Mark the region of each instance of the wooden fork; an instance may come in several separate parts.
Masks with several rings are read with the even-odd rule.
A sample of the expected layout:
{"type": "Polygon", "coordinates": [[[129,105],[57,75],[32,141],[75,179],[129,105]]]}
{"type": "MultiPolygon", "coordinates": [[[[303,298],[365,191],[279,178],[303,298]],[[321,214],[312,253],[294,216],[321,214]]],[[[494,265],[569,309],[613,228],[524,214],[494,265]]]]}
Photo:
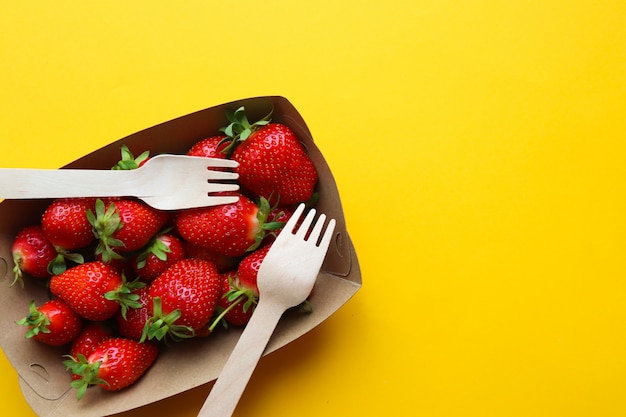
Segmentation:
{"type": "Polygon", "coordinates": [[[237,197],[215,195],[211,194],[227,191],[236,191],[240,187],[235,183],[229,182],[237,179],[239,175],[222,169],[238,167],[237,162],[225,159],[162,154],[152,157],[140,168],[132,170],[45,169],[0,168],[0,198],[11,199],[55,198],[66,197],[109,197],[132,196],[137,197],[153,207],[162,210],[173,210],[232,203],[237,202],[237,197]]]}
{"type": "Polygon", "coordinates": [[[331,218],[322,236],[322,232],[326,216],[322,213],[311,230],[316,210],[311,209],[298,228],[294,230],[304,210],[305,205],[301,204],[281,231],[263,260],[258,272],[257,281],[259,292],[259,300],[254,312],[197,417],[227,417],[231,416],[280,318],[286,310],[303,302],[310,294],[328,249],[335,227],[335,220],[331,218]]]}

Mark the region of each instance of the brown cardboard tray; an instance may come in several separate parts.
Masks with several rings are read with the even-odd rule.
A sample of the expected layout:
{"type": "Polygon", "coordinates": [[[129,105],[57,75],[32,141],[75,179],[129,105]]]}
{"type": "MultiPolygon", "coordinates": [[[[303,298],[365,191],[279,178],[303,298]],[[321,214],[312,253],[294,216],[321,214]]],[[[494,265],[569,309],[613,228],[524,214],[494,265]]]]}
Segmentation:
{"type": "MultiPolygon", "coordinates": [[[[20,386],[28,403],[39,416],[53,417],[74,417],[106,416],[123,412],[166,398],[208,383],[216,379],[241,331],[233,328],[207,337],[185,341],[163,351],[151,369],[133,386],[118,392],[107,392],[98,388],[89,389],[83,400],[77,401],[73,389],[69,388],[70,377],[62,364],[62,355],[67,353],[65,348],[52,348],[24,338],[24,329],[14,323],[26,314],[29,299],[33,299],[39,304],[48,300],[48,292],[41,286],[27,281],[24,290],[18,285],[11,287],[13,263],[11,253],[11,246],[14,235],[24,226],[37,223],[49,200],[6,200],[0,203],[0,318],[0,345],[6,356],[19,375],[20,386]],[[193,362],[177,359],[193,357],[193,362]]],[[[284,123],[293,129],[306,147],[319,173],[319,211],[337,219],[336,236],[332,243],[311,297],[312,313],[304,315],[287,312],[281,320],[266,350],[267,354],[291,342],[324,321],[352,297],[361,288],[361,274],[356,254],[347,231],[339,194],[331,172],[300,114],[287,99],[277,96],[267,96],[246,99],[209,108],[154,126],[116,141],[69,164],[63,168],[108,169],[119,160],[121,144],[126,144],[136,154],[148,149],[154,155],[161,153],[183,154],[197,141],[216,133],[219,128],[227,124],[225,111],[244,105],[250,120],[257,120],[272,111],[272,121],[284,123]]]]}

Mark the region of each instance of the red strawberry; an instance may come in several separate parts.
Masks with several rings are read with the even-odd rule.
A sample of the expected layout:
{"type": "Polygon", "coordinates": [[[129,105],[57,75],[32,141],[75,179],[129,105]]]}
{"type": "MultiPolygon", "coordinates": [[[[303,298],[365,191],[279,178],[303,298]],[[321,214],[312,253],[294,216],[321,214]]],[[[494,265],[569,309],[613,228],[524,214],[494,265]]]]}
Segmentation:
{"type": "Polygon", "coordinates": [[[163,233],[156,236],[149,245],[148,245],[137,255],[133,259],[131,264],[135,273],[145,281],[150,282],[176,262],[186,257],[185,249],[181,240],[177,237],[170,233],[163,233]]]}
{"type": "Polygon", "coordinates": [[[219,301],[219,305],[223,310],[218,320],[223,317],[228,324],[236,326],[243,326],[248,323],[251,317],[258,300],[258,295],[255,293],[253,288],[248,288],[240,283],[235,273],[225,274],[223,280],[223,295],[219,301]]]}
{"type": "Polygon", "coordinates": [[[136,275],[132,263],[128,258],[123,256],[114,250],[113,253],[115,257],[105,262],[104,259],[107,256],[102,253],[95,254],[95,260],[103,262],[115,268],[119,273],[123,274],[127,277],[135,277],[136,275]]]}
{"type": "Polygon", "coordinates": [[[126,145],[122,145],[121,150],[121,159],[112,168],[112,170],[131,170],[136,169],[142,166],[149,158],[149,151],[145,151],[136,158],[126,145]]]}
{"type": "Polygon", "coordinates": [[[199,259],[184,259],[176,263],[153,281],[149,288],[150,299],[149,304],[152,315],[146,326],[142,340],[146,338],[162,340],[168,336],[175,340],[194,336],[196,330],[206,326],[210,321],[221,293],[221,278],[216,267],[212,262],[199,259]]]}
{"type": "Polygon", "coordinates": [[[158,357],[158,347],[151,343],[140,343],[134,340],[122,338],[111,338],[101,343],[88,357],[81,355],[77,357],[71,357],[63,363],[68,369],[82,378],[72,381],[71,386],[77,390],[77,398],[79,399],[83,397],[88,387],[92,385],[97,385],[108,391],[117,391],[129,386],[138,380],[150,367],[158,357]]]}
{"type": "Polygon", "coordinates": [[[12,285],[19,281],[23,287],[23,272],[37,278],[46,278],[51,275],[48,270],[49,264],[57,258],[57,251],[50,241],[46,238],[41,227],[37,225],[32,226],[28,226],[19,231],[12,243],[12,253],[14,264],[13,272],[15,277],[12,285]]]}
{"type": "Polygon", "coordinates": [[[51,346],[61,346],[70,342],[78,335],[81,330],[83,322],[81,317],[62,301],[58,299],[53,299],[37,307],[34,301],[30,301],[29,314],[17,322],[17,324],[29,326],[25,337],[30,338],[51,346]]]}
{"type": "Polygon", "coordinates": [[[97,199],[95,205],[95,212],[89,211],[87,215],[99,242],[96,253],[102,255],[102,260],[106,262],[120,257],[119,252],[130,252],[140,249],[148,243],[167,221],[169,216],[167,212],[157,210],[138,200],[127,198],[107,199],[105,203],[102,199],[97,199]]]}
{"type": "Polygon", "coordinates": [[[146,284],[135,281],[131,283],[127,283],[123,275],[118,272],[115,268],[100,261],[93,261],[70,268],[61,274],[53,276],[50,281],[50,291],[65,302],[80,315],[88,320],[97,321],[105,320],[111,317],[121,308],[124,315],[129,308],[140,307],[137,294],[131,294],[131,290],[146,284]]]}
{"type": "MultiPolygon", "coordinates": [[[[92,353],[93,353],[99,344],[113,337],[112,329],[104,322],[90,322],[84,326],[82,330],[72,342],[70,348],[70,355],[75,358],[80,357],[77,355],[82,355],[87,358],[92,353]]],[[[72,374],[72,380],[81,379],[80,375],[72,374]]]]}
{"type": "Polygon", "coordinates": [[[231,124],[222,130],[232,139],[230,147],[234,148],[231,158],[240,163],[236,171],[239,175],[239,183],[244,187],[259,196],[267,198],[272,204],[279,201],[283,204],[294,204],[307,201],[312,198],[318,178],[317,170],[305,149],[293,131],[286,125],[269,122],[267,117],[253,124],[249,123],[245,114],[245,110],[242,106],[234,112],[229,112],[227,115],[231,124]]]}
{"type": "Polygon", "coordinates": [[[92,228],[87,218],[87,211],[93,210],[95,199],[91,198],[61,198],[55,200],[47,207],[42,216],[41,223],[42,228],[48,239],[56,247],[67,251],[71,251],[88,246],[94,239],[92,228]]]}
{"type": "Polygon", "coordinates": [[[271,221],[278,222],[286,223],[292,215],[294,211],[293,206],[283,205],[276,205],[270,209],[268,217],[271,221]]]}
{"type": "Polygon", "coordinates": [[[86,324],[82,330],[72,342],[70,348],[70,356],[77,358],[79,354],[87,357],[94,352],[98,345],[104,341],[112,338],[114,334],[111,328],[104,322],[90,322],[86,324]]]}
{"type": "Polygon", "coordinates": [[[83,254],[77,253],[72,253],[72,251],[86,247],[94,241],[94,234],[86,214],[93,209],[95,202],[94,198],[60,198],[53,201],[46,209],[41,218],[41,228],[48,239],[57,249],[58,255],[49,268],[53,274],[59,274],[67,268],[66,260],[79,264],[84,262],[83,254]]]}
{"type": "Polygon", "coordinates": [[[267,245],[253,252],[245,257],[240,263],[237,270],[238,283],[245,288],[251,289],[254,295],[258,296],[259,294],[257,284],[257,277],[260,266],[271,246],[272,245],[267,245]]]}
{"type": "Polygon", "coordinates": [[[197,156],[215,158],[226,158],[226,152],[228,144],[226,141],[229,138],[225,135],[216,135],[204,139],[194,144],[187,153],[188,156],[197,156]]]}
{"type": "Polygon", "coordinates": [[[187,259],[188,258],[197,258],[210,261],[214,263],[220,273],[225,272],[236,266],[238,262],[237,258],[234,258],[211,251],[196,244],[183,240],[183,244],[187,259]]]}
{"type": "Polygon", "coordinates": [[[291,206],[283,205],[276,205],[270,209],[268,216],[268,221],[271,223],[276,223],[281,225],[281,226],[267,233],[262,242],[261,246],[264,246],[273,242],[284,225],[289,219],[292,215],[295,209],[291,206]]]}
{"type": "Polygon", "coordinates": [[[270,208],[267,200],[263,199],[258,207],[253,201],[243,195],[239,195],[239,200],[235,203],[216,206],[185,210],[178,213],[176,220],[176,226],[180,234],[185,240],[222,255],[233,257],[241,256],[259,246],[268,231],[275,230],[283,226],[282,223],[266,222],[270,208]]]}
{"type": "Polygon", "coordinates": [[[143,331],[147,322],[152,315],[152,311],[149,306],[149,287],[147,286],[133,290],[133,294],[136,294],[138,297],[137,301],[140,305],[140,307],[128,309],[124,318],[120,310],[115,316],[117,324],[117,330],[120,335],[126,338],[137,340],[141,339],[143,331]]]}

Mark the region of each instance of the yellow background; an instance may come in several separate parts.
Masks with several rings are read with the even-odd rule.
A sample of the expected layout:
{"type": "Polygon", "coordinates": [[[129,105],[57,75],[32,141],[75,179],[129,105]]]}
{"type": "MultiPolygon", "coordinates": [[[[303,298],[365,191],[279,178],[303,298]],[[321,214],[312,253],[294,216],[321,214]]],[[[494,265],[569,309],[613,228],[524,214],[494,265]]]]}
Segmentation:
{"type": "MultiPolygon", "coordinates": [[[[349,229],[360,258],[364,286],[341,310],[308,335],[261,361],[235,415],[240,416],[392,416],[461,417],[626,416],[626,352],[626,1],[506,0],[228,1],[124,1],[70,1],[28,2],[2,1],[0,19],[0,162],[5,167],[59,167],[114,140],[172,118],[235,99],[263,95],[284,95],[300,110],[337,179],[349,229]]],[[[195,416],[208,390],[207,386],[122,415],[126,417],[195,416]]],[[[34,415],[22,398],[13,369],[0,354],[0,396],[5,414],[28,417],[34,415]]]]}

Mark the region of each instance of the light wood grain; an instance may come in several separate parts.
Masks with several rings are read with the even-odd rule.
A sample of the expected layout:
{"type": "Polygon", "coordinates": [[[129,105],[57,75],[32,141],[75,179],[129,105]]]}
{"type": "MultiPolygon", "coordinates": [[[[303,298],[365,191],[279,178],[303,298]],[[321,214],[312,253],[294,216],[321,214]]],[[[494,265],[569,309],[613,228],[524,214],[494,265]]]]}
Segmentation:
{"type": "Polygon", "coordinates": [[[236,201],[238,197],[210,195],[213,193],[239,190],[238,184],[230,182],[217,182],[237,180],[238,174],[214,168],[235,168],[238,164],[232,160],[176,155],[157,155],[146,162],[142,167],[132,170],[44,169],[0,169],[0,198],[11,199],[57,198],[66,197],[110,197],[133,196],[141,199],[157,209],[172,210],[232,203],[236,201]]]}

